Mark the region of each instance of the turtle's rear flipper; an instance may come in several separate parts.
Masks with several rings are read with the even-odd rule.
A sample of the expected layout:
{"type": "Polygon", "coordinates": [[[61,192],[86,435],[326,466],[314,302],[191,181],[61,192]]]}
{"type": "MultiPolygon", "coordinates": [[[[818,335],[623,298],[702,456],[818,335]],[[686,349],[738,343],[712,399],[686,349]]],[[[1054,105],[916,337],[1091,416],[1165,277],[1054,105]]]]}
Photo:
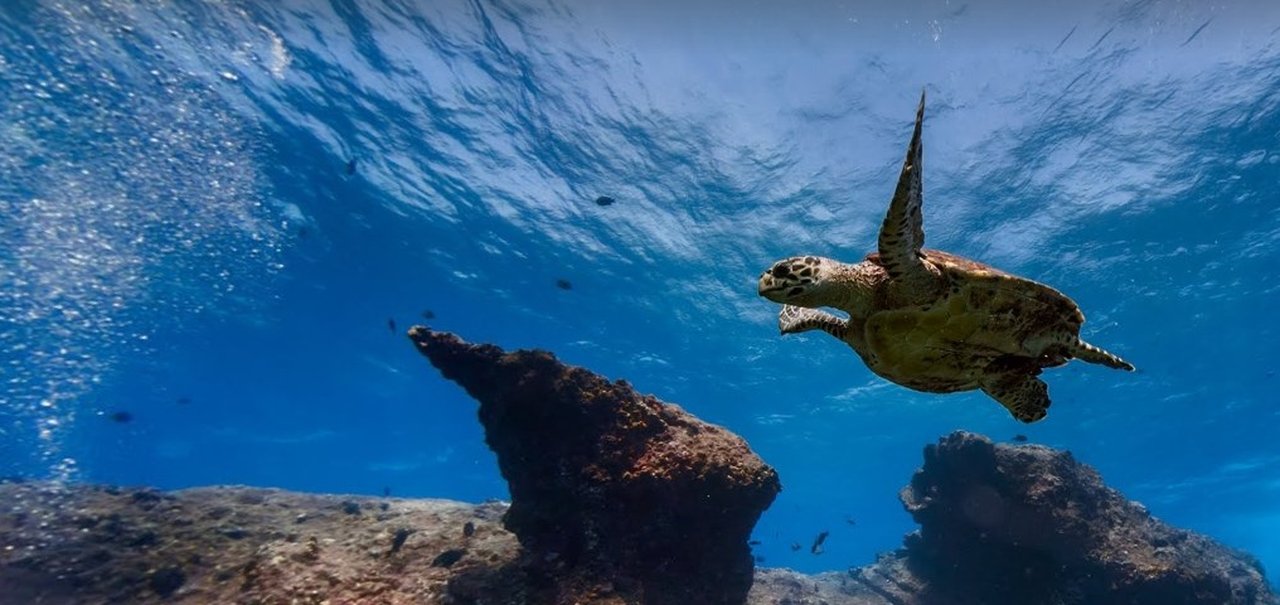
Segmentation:
{"type": "Polygon", "coordinates": [[[1084,341],[1078,338],[1073,346],[1069,347],[1069,352],[1071,356],[1087,362],[1103,365],[1112,368],[1134,371],[1135,367],[1118,356],[1084,341]]]}
{"type": "Polygon", "coordinates": [[[1009,410],[1013,417],[1024,423],[1031,423],[1041,420],[1046,416],[1050,402],[1046,383],[1031,374],[1018,373],[996,375],[982,385],[982,390],[1009,410]]]}
{"type": "Polygon", "coordinates": [[[778,316],[779,329],[781,334],[792,334],[817,329],[825,331],[838,339],[843,339],[847,329],[847,321],[820,310],[789,305],[784,305],[778,316]]]}

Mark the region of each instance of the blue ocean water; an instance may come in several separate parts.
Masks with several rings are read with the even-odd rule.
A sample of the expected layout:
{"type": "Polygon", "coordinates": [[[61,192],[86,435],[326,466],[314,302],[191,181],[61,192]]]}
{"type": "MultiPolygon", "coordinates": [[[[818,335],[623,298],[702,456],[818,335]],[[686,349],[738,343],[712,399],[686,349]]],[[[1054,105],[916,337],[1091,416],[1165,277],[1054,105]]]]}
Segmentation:
{"type": "Polygon", "coordinates": [[[140,0],[92,3],[16,0],[0,9],[0,474],[180,488],[214,483],[477,500],[507,497],[467,396],[418,356],[403,333],[416,322],[508,348],[537,347],[666,399],[740,434],[781,474],[784,491],[756,528],[764,565],[815,571],[865,564],[913,527],[895,497],[920,462],[921,446],[956,428],[1066,448],[1158,517],[1257,554],[1275,581],[1280,564],[1280,379],[1275,376],[1280,249],[1280,3],[1218,5],[1156,0],[1082,2],[1071,8],[1000,2],[807,3],[800,9],[725,3],[231,1],[214,3],[140,0]],[[927,243],[1054,285],[1082,304],[1086,338],[1135,362],[1135,375],[1077,363],[1046,373],[1055,404],[1044,422],[1023,426],[980,393],[929,396],[876,379],[844,345],[823,335],[777,336],[774,305],[756,296],[755,277],[774,260],[803,252],[856,261],[873,248],[922,88],[930,94],[924,136],[927,243]],[[824,555],[789,548],[829,529],[824,555]]]}

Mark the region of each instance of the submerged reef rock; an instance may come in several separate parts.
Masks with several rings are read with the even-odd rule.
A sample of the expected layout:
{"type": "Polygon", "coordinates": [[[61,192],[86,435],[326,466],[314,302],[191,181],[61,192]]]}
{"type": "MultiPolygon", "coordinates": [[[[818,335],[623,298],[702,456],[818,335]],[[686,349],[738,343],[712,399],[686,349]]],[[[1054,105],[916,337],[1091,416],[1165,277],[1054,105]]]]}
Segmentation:
{"type": "MultiPolygon", "coordinates": [[[[138,605],[231,603],[279,605],[298,603],[376,603],[380,605],[534,605],[538,596],[581,576],[553,565],[531,575],[526,567],[529,553],[504,526],[510,507],[501,501],[476,505],[437,500],[303,494],[271,489],[215,487],[172,492],[28,481],[0,484],[0,605],[129,603],[138,605]]],[[[925,465],[901,495],[923,528],[907,537],[907,546],[861,568],[810,576],[783,569],[756,569],[746,605],[1032,605],[1231,604],[1280,605],[1249,556],[1230,551],[1201,536],[1164,526],[1099,482],[1096,472],[1073,461],[1068,453],[1037,446],[993,445],[980,436],[957,433],[928,448],[925,465]]],[[[629,601],[616,589],[558,599],[560,603],[615,604],[629,601]]],[[[645,592],[643,603],[661,603],[662,594],[645,592]]]]}
{"type": "Polygon", "coordinates": [[[173,492],[32,481],[19,484],[0,484],[0,605],[135,604],[211,604],[376,603],[380,605],[446,604],[446,583],[460,572],[514,559],[519,546],[500,523],[505,503],[474,505],[448,501],[305,494],[280,490],[237,487],[200,488],[173,492]],[[441,558],[454,558],[452,566],[437,566],[441,558]],[[347,513],[352,504],[365,512],[357,516],[347,513]],[[475,529],[468,537],[462,530],[468,523],[475,529]]]}
{"type": "Polygon", "coordinates": [[[978,435],[958,431],[925,448],[924,464],[900,495],[904,505],[921,528],[906,539],[905,557],[913,574],[928,579],[928,590],[918,598],[921,603],[1032,603],[1153,605],[1270,603],[1275,601],[1255,560],[1191,532],[1172,528],[1150,516],[1145,508],[1104,485],[1098,473],[1065,452],[1037,445],[997,445],[978,435]]]}
{"type": "Polygon", "coordinates": [[[528,580],[525,593],[498,595],[461,582],[451,586],[459,600],[533,602],[701,603],[743,603],[752,584],[753,561],[747,542],[755,522],[780,491],[778,476],[740,438],[722,428],[702,422],[680,408],[638,393],[624,381],[611,382],[585,369],[564,365],[547,351],[506,352],[492,345],[471,345],[452,335],[419,327],[410,330],[410,338],[435,367],[479,401],[479,417],[513,499],[503,521],[523,547],[518,569],[528,580]]]}
{"type": "Polygon", "coordinates": [[[549,353],[468,344],[452,335],[414,327],[409,336],[437,368],[480,402],[479,416],[514,500],[473,505],[439,500],[303,494],[271,489],[216,487],[166,492],[38,481],[0,482],[0,605],[128,603],[139,605],[229,603],[260,605],[371,603],[382,605],[715,605],[1280,605],[1255,560],[1194,533],[1169,527],[1103,484],[1097,472],[1060,450],[1029,444],[994,444],[985,437],[958,431],[925,448],[924,463],[900,494],[903,503],[921,529],[906,536],[904,547],[859,568],[810,576],[783,569],[753,569],[748,533],[780,489],[777,475],[736,436],[630,387],[559,362],[549,353]]]}

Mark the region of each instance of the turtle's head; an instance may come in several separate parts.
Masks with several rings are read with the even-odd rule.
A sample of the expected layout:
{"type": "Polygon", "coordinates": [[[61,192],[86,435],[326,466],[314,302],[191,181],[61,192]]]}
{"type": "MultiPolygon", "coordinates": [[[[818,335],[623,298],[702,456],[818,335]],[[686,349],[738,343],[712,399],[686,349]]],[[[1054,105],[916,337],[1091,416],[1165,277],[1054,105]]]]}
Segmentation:
{"type": "Polygon", "coordinates": [[[813,256],[799,256],[781,260],[775,263],[761,275],[758,284],[758,294],[774,302],[812,308],[824,306],[833,306],[835,296],[840,288],[835,279],[842,264],[831,259],[813,256]]]}

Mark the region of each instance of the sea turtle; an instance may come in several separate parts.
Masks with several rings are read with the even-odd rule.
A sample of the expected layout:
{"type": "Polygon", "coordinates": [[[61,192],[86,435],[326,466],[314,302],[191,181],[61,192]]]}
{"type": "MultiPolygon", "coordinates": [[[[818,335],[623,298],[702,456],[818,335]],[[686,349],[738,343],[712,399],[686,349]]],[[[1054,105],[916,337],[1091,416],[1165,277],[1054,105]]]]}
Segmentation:
{"type": "Polygon", "coordinates": [[[980,389],[1008,409],[1017,420],[1028,423],[1043,419],[1050,404],[1046,384],[1037,377],[1044,368],[1062,365],[1074,358],[1132,372],[1132,364],[1081,339],[1078,333],[1085,318],[1074,301],[1053,288],[949,253],[922,248],[922,155],[921,134],[925,100],[922,92],[912,137],[895,191],[879,233],[878,250],[856,265],[816,256],[797,256],[776,262],[759,277],[758,294],[783,306],[778,319],[782,335],[820,329],[847,343],[874,373],[897,384],[919,391],[943,393],[980,389]],[[819,309],[828,306],[848,313],[847,320],[819,309]]]}

